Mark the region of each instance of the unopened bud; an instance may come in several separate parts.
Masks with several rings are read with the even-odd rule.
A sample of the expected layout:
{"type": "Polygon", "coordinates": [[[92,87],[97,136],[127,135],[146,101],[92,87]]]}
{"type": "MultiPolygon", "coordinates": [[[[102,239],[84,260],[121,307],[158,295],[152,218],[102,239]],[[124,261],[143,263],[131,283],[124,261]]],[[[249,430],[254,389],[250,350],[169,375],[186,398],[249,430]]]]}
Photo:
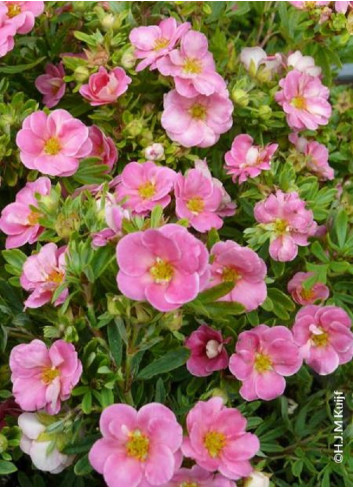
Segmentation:
{"type": "Polygon", "coordinates": [[[244,90],[238,88],[234,88],[231,93],[231,97],[235,104],[236,104],[242,107],[246,107],[248,105],[249,101],[249,97],[248,93],[244,90]]]}

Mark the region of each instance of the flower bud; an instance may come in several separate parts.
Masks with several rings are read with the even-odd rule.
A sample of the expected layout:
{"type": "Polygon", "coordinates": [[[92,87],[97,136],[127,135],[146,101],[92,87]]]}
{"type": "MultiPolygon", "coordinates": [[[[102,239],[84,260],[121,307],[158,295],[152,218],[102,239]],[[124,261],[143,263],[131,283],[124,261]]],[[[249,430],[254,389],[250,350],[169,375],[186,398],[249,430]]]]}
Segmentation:
{"type": "Polygon", "coordinates": [[[74,74],[74,79],[78,82],[80,83],[85,81],[88,79],[89,75],[90,74],[88,69],[86,67],[82,66],[79,66],[75,69],[74,74]]]}
{"type": "Polygon", "coordinates": [[[55,229],[57,233],[60,238],[69,238],[73,232],[78,231],[80,227],[80,216],[76,213],[72,213],[69,215],[65,215],[60,213],[57,218],[56,224],[55,225],[55,229]]]}
{"type": "Polygon", "coordinates": [[[231,93],[231,97],[235,104],[236,104],[242,107],[246,107],[248,105],[249,101],[249,97],[248,93],[244,90],[238,88],[234,88],[231,93]]]}
{"type": "Polygon", "coordinates": [[[164,148],[162,144],[158,143],[154,143],[146,148],[145,149],[145,156],[147,160],[156,161],[158,161],[164,158],[164,148]]]}
{"type": "Polygon", "coordinates": [[[126,125],[125,129],[128,134],[133,137],[140,135],[143,129],[143,124],[141,120],[132,120],[131,122],[126,125]]]}
{"type": "Polygon", "coordinates": [[[5,452],[7,450],[8,446],[8,441],[6,437],[4,435],[0,433],[0,454],[5,452]]]}
{"type": "Polygon", "coordinates": [[[272,110],[270,106],[266,105],[261,105],[258,111],[258,113],[259,117],[264,120],[268,120],[271,118],[272,114],[272,110]]]}
{"type": "Polygon", "coordinates": [[[250,476],[245,479],[244,484],[245,487],[269,487],[270,480],[269,479],[268,475],[262,472],[254,470],[250,475],[250,476]]]}
{"type": "Polygon", "coordinates": [[[134,67],[136,62],[136,59],[134,55],[134,48],[128,48],[123,54],[121,60],[121,66],[126,69],[130,69],[134,67]]]}

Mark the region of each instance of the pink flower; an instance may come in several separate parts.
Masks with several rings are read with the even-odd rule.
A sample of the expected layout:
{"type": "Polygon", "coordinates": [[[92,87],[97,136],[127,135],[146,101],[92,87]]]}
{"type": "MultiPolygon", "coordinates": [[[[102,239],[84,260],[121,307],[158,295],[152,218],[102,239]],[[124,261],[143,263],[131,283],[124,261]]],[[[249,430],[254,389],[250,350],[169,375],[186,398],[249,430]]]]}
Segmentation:
{"type": "Polygon", "coordinates": [[[38,91],[44,95],[43,99],[43,103],[49,108],[56,106],[64,95],[65,94],[66,84],[64,80],[65,73],[64,68],[62,63],[60,63],[56,66],[53,64],[47,64],[45,68],[45,74],[39,75],[35,81],[35,85],[38,91]]]}
{"type": "Polygon", "coordinates": [[[242,382],[239,393],[245,400],[250,401],[257,399],[262,399],[268,401],[276,398],[283,394],[286,384],[284,376],[289,376],[295,374],[300,368],[302,364],[302,360],[297,346],[294,342],[292,334],[290,330],[283,326],[279,326],[269,327],[265,325],[259,325],[251,330],[240,333],[236,345],[236,352],[230,357],[229,368],[233,375],[242,382]]]}
{"type": "Polygon", "coordinates": [[[291,261],[297,256],[298,250],[298,246],[305,246],[309,245],[308,238],[314,235],[316,231],[317,225],[313,218],[313,211],[305,209],[306,203],[301,200],[296,192],[285,193],[279,190],[274,194],[272,194],[264,200],[256,204],[254,210],[254,215],[256,220],[261,223],[261,227],[271,234],[269,251],[271,256],[274,260],[286,262],[291,261]]]}
{"type": "Polygon", "coordinates": [[[234,487],[237,485],[229,479],[218,473],[214,473],[206,470],[196,464],[191,468],[181,468],[177,470],[172,479],[168,484],[169,487],[234,487]]]}
{"type": "Polygon", "coordinates": [[[320,282],[316,282],[311,288],[304,288],[302,283],[314,275],[312,272],[304,273],[306,272],[297,272],[288,283],[288,291],[291,295],[293,299],[297,304],[304,305],[308,305],[313,304],[318,301],[322,302],[326,300],[329,296],[329,291],[328,287],[324,284],[320,282]]]}
{"type": "Polygon", "coordinates": [[[199,94],[208,95],[215,93],[221,93],[226,91],[226,84],[224,80],[216,71],[214,60],[212,55],[208,50],[208,42],[205,35],[194,30],[190,30],[182,37],[180,49],[176,49],[172,51],[166,56],[159,59],[156,64],[159,71],[164,75],[173,77],[176,91],[181,95],[185,97],[195,97],[199,94]]]}
{"type": "Polygon", "coordinates": [[[126,404],[114,404],[106,408],[103,412],[100,419],[100,430],[103,437],[94,443],[89,453],[89,460],[94,469],[103,474],[106,484],[111,487],[133,487],[145,485],[144,480],[151,486],[157,486],[167,483],[173,476],[176,466],[175,456],[182,443],[182,429],[171,410],[159,403],[151,403],[144,406],[138,411],[126,404]]]}
{"type": "Polygon", "coordinates": [[[62,340],[55,341],[49,349],[42,341],[36,339],[27,344],[19,344],[12,349],[10,356],[9,363],[12,374],[11,378],[15,400],[24,411],[36,411],[44,408],[49,414],[57,414],[60,410],[62,401],[69,399],[72,389],[79,381],[82,371],[82,365],[73,345],[62,340]]]}
{"type": "Polygon", "coordinates": [[[92,239],[92,246],[95,248],[105,246],[108,242],[117,238],[121,237],[122,231],[123,219],[130,219],[129,211],[124,209],[119,205],[112,203],[107,203],[105,207],[105,219],[108,227],[98,232],[93,234],[92,239]]]}
{"type": "Polygon", "coordinates": [[[89,132],[87,127],[79,120],[72,117],[66,110],[59,109],[54,111],[48,116],[44,111],[36,111],[24,119],[22,128],[17,134],[16,143],[20,150],[20,158],[25,167],[32,170],[36,170],[49,175],[56,176],[71,176],[77,171],[80,160],[88,155],[92,148],[92,144],[89,139],[89,132]]]}
{"type": "Polygon", "coordinates": [[[201,170],[196,168],[188,171],[186,175],[178,174],[175,183],[176,215],[180,218],[188,219],[190,225],[200,232],[206,232],[213,228],[220,229],[223,225],[223,220],[217,214],[217,210],[220,208],[222,200],[222,192],[219,186],[214,184],[212,178],[205,176],[201,170]]]}
{"type": "Polygon", "coordinates": [[[129,39],[135,50],[134,54],[137,59],[144,59],[136,66],[136,72],[140,71],[149,66],[151,70],[156,68],[156,61],[165,56],[172,50],[177,42],[182,36],[186,32],[190,29],[190,23],[186,22],[182,24],[178,24],[176,20],[171,17],[160,22],[158,26],[144,26],[135,28],[130,32],[129,39]]]}
{"type": "Polygon", "coordinates": [[[33,28],[35,23],[35,18],[43,13],[44,9],[44,1],[7,1],[2,3],[7,7],[7,15],[15,27],[18,34],[26,34],[30,32],[33,28]]]}
{"type": "Polygon", "coordinates": [[[259,449],[259,440],[255,435],[245,432],[247,421],[237,409],[224,407],[222,398],[214,397],[206,402],[200,401],[191,409],[187,416],[187,425],[188,435],[184,439],[182,449],[184,456],[194,459],[203,469],[210,471],[218,471],[224,476],[231,479],[237,479],[248,476],[252,472],[252,468],[249,459],[253,457],[259,449]]]}
{"type": "Polygon", "coordinates": [[[43,230],[39,223],[40,213],[30,207],[36,207],[38,203],[36,198],[36,194],[45,195],[49,195],[51,190],[51,181],[46,177],[41,177],[33,182],[27,182],[24,188],[17,193],[15,202],[8,205],[2,210],[0,221],[0,227],[1,231],[8,235],[6,242],[6,249],[15,248],[19,247],[27,243],[32,244],[37,241],[39,236],[43,230]]]}
{"type": "Polygon", "coordinates": [[[116,197],[118,201],[126,200],[122,206],[131,210],[135,213],[141,215],[145,215],[151,211],[155,206],[159,205],[164,208],[170,203],[171,199],[170,194],[172,190],[176,174],[172,169],[157,165],[151,161],[147,161],[143,163],[132,162],[126,165],[123,170],[120,183],[116,186],[116,197]]]}
{"type": "Polygon", "coordinates": [[[228,366],[228,355],[224,345],[230,340],[223,340],[221,332],[215,330],[204,324],[203,324],[186,339],[185,346],[191,350],[191,355],[187,362],[186,367],[192,375],[199,377],[205,377],[211,375],[212,372],[224,369],[228,366]]]}
{"type": "Polygon", "coordinates": [[[316,66],[314,58],[310,56],[305,56],[298,50],[288,56],[286,62],[287,66],[292,68],[300,72],[305,73],[311,76],[316,77],[320,76],[322,71],[320,67],[316,66]]]}
{"type": "MultiPolygon", "coordinates": [[[[51,301],[55,291],[63,282],[65,278],[65,254],[66,248],[62,247],[58,249],[57,245],[53,243],[48,243],[42,247],[38,253],[28,257],[23,266],[22,274],[20,278],[21,286],[26,290],[32,292],[25,302],[25,307],[33,308],[37,308],[51,301]]],[[[68,294],[68,290],[66,288],[54,302],[56,306],[62,304],[65,300],[68,294]]]]}
{"type": "Polygon", "coordinates": [[[98,72],[91,75],[87,84],[82,85],[79,92],[83,97],[89,101],[91,106],[97,106],[114,103],[117,99],[119,97],[127,91],[128,87],[132,80],[127,76],[125,71],[123,68],[117,67],[109,72],[101,65],[98,72]]]}
{"type": "Polygon", "coordinates": [[[0,4],[0,57],[4,56],[14,48],[14,37],[16,33],[16,27],[12,21],[8,18],[7,13],[7,8],[4,4],[0,4]]]}
{"type": "Polygon", "coordinates": [[[331,106],[328,101],[329,95],[329,91],[327,87],[323,85],[318,77],[314,77],[295,69],[287,74],[286,77],[280,80],[279,85],[282,89],[275,96],[276,101],[281,105],[286,115],[288,125],[295,130],[302,130],[306,129],[315,130],[321,125],[326,125],[331,115],[331,106]]]}
{"type": "Polygon", "coordinates": [[[319,176],[321,180],[334,180],[334,170],[330,166],[328,161],[329,155],[328,149],[322,144],[316,141],[309,141],[303,137],[299,137],[297,133],[292,133],[294,134],[289,135],[289,139],[296,147],[297,151],[305,155],[305,160],[307,168],[319,176]]]}
{"type": "Polygon", "coordinates": [[[216,93],[210,96],[199,95],[195,97],[189,98],[181,96],[176,90],[172,90],[164,96],[164,111],[162,115],[162,125],[170,138],[185,147],[208,147],[214,145],[219,139],[220,135],[228,131],[232,126],[233,122],[232,117],[233,105],[228,96],[228,92],[216,93]]]}
{"type": "Polygon", "coordinates": [[[301,354],[308,365],[314,370],[321,375],[327,375],[335,371],[339,365],[347,363],[353,359],[353,334],[350,329],[352,324],[350,317],[342,308],[333,306],[319,306],[311,305],[301,308],[296,316],[293,331],[294,340],[300,348],[301,354]]]}
{"type": "Polygon", "coordinates": [[[116,147],[112,138],[106,136],[100,128],[95,125],[93,125],[87,129],[89,129],[89,138],[92,144],[92,149],[90,153],[87,157],[98,157],[102,159],[102,164],[108,166],[110,172],[112,170],[118,158],[118,153],[116,147]]]}
{"type": "Polygon", "coordinates": [[[308,10],[312,8],[315,8],[329,5],[330,1],[318,1],[312,2],[314,1],[290,1],[289,3],[298,9],[308,10]]]}
{"type": "Polygon", "coordinates": [[[224,282],[234,282],[234,288],[219,300],[238,302],[242,304],[248,312],[255,309],[264,302],[267,296],[267,288],[265,282],[266,273],[267,271],[265,263],[253,250],[247,247],[243,247],[231,240],[223,242],[219,242],[214,245],[210,252],[211,259],[210,272],[211,276],[207,287],[213,287],[224,282]]]}
{"type": "Polygon", "coordinates": [[[345,14],[349,9],[353,8],[353,2],[351,1],[335,1],[334,4],[335,11],[338,13],[342,13],[345,14]]]}
{"type": "Polygon", "coordinates": [[[193,236],[182,226],[175,224],[167,224],[158,229],[150,229],[129,234],[123,237],[117,245],[117,260],[120,269],[117,276],[118,287],[122,293],[131,299],[140,301],[147,300],[156,309],[164,312],[173,310],[194,299],[204,287],[208,277],[208,253],[204,244],[193,236]]]}
{"type": "Polygon", "coordinates": [[[246,47],[241,50],[240,56],[240,60],[244,65],[247,70],[254,76],[261,66],[268,75],[269,79],[272,79],[273,75],[277,73],[282,70],[283,64],[283,56],[278,53],[268,56],[266,52],[260,47],[256,46],[257,47],[246,47]]]}
{"type": "Polygon", "coordinates": [[[231,149],[225,155],[225,167],[227,174],[232,175],[233,182],[243,183],[245,181],[249,178],[253,178],[259,175],[264,170],[270,169],[271,159],[278,147],[278,144],[269,144],[263,147],[259,146],[253,144],[253,138],[246,134],[240,134],[234,138],[231,149]]]}

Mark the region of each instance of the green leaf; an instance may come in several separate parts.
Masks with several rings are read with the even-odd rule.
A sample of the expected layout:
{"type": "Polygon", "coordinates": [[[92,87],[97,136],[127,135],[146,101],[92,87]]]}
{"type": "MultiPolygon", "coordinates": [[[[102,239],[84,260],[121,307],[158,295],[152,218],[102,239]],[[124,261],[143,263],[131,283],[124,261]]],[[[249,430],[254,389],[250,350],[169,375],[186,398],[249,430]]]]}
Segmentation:
{"type": "Polygon", "coordinates": [[[154,207],[151,213],[150,222],[150,227],[153,228],[157,228],[161,225],[161,221],[163,214],[163,210],[162,206],[158,205],[154,207]]]}
{"type": "Polygon", "coordinates": [[[42,57],[28,64],[21,64],[14,66],[1,66],[0,69],[0,73],[9,74],[14,74],[21,73],[24,71],[30,70],[31,69],[43,62],[46,58],[47,57],[42,57]]]}
{"type": "Polygon", "coordinates": [[[11,267],[11,273],[14,275],[20,276],[22,274],[22,270],[24,262],[27,260],[27,256],[21,251],[17,249],[13,249],[9,250],[5,250],[1,252],[5,260],[11,267]]]}
{"type": "Polygon", "coordinates": [[[74,473],[78,476],[83,476],[88,474],[93,471],[92,467],[89,462],[88,455],[85,455],[79,459],[76,463],[74,467],[74,473]]]}
{"type": "Polygon", "coordinates": [[[151,363],[141,370],[136,378],[146,380],[158,375],[169,372],[185,364],[190,354],[190,350],[184,347],[180,347],[176,349],[168,352],[164,355],[151,363]]]}
{"type": "Polygon", "coordinates": [[[234,287],[234,282],[224,282],[211,288],[206,290],[207,291],[202,292],[198,295],[196,300],[205,304],[216,301],[216,300],[221,298],[228,294],[234,287]]]}
{"type": "Polygon", "coordinates": [[[337,236],[337,240],[338,244],[341,249],[343,248],[346,240],[346,238],[348,227],[348,217],[346,211],[342,208],[338,213],[336,218],[335,221],[335,231],[337,236]]]}
{"type": "Polygon", "coordinates": [[[5,475],[13,473],[17,471],[17,467],[11,462],[3,460],[0,460],[0,475],[5,475]]]}
{"type": "Polygon", "coordinates": [[[111,353],[117,367],[121,366],[122,358],[122,340],[119,329],[115,322],[108,325],[107,329],[108,341],[111,353]]]}
{"type": "Polygon", "coordinates": [[[89,391],[85,393],[82,400],[81,408],[84,414],[90,414],[90,413],[92,409],[92,395],[91,391],[89,391]]]}
{"type": "Polygon", "coordinates": [[[276,288],[268,288],[268,296],[273,304],[273,311],[279,318],[284,319],[289,319],[289,312],[294,311],[295,307],[294,302],[290,298],[290,297],[280,290],[276,288]]]}
{"type": "Polygon", "coordinates": [[[71,177],[77,182],[83,185],[96,184],[103,183],[111,177],[105,172],[109,169],[107,165],[103,165],[101,159],[96,157],[90,157],[82,160],[79,167],[78,171],[71,177]]]}
{"type": "Polygon", "coordinates": [[[79,440],[78,441],[66,446],[62,451],[66,454],[69,455],[73,455],[83,453],[87,453],[90,449],[93,444],[97,439],[101,437],[101,436],[99,433],[92,435],[85,435],[85,437],[79,440]]]}

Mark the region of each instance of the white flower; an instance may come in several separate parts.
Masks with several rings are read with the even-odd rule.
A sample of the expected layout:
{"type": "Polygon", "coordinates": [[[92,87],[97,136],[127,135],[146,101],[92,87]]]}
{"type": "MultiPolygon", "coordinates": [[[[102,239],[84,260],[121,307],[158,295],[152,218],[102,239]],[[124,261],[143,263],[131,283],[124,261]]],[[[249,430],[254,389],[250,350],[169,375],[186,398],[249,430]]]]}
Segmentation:
{"type": "Polygon", "coordinates": [[[269,487],[270,480],[268,476],[264,473],[256,470],[252,472],[248,478],[246,478],[244,485],[246,487],[269,487]]]}
{"type": "Polygon", "coordinates": [[[295,69],[299,71],[315,77],[321,75],[321,68],[315,65],[315,61],[313,57],[309,56],[303,56],[300,51],[296,51],[289,55],[287,59],[287,66],[295,69]]]}

